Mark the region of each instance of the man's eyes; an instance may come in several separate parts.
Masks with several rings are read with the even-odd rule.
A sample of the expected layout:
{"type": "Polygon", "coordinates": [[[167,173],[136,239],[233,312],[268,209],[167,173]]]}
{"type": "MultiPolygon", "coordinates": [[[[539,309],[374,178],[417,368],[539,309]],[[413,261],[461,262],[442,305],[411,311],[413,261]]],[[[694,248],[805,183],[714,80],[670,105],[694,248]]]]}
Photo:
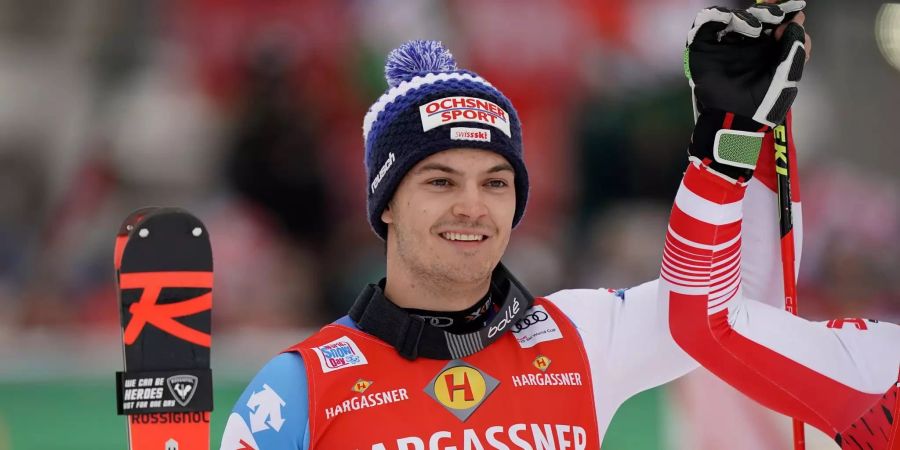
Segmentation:
{"type": "MultiPolygon", "coordinates": [[[[450,179],[444,178],[438,178],[434,179],[426,180],[426,184],[436,187],[449,187],[453,185],[453,183],[450,179]]],[[[503,188],[509,186],[509,184],[506,180],[500,179],[492,179],[485,182],[484,185],[485,187],[494,188],[503,188]]]]}
{"type": "Polygon", "coordinates": [[[444,178],[440,178],[438,179],[433,179],[428,181],[427,183],[433,186],[439,187],[443,187],[450,186],[451,184],[450,180],[444,178]]]}

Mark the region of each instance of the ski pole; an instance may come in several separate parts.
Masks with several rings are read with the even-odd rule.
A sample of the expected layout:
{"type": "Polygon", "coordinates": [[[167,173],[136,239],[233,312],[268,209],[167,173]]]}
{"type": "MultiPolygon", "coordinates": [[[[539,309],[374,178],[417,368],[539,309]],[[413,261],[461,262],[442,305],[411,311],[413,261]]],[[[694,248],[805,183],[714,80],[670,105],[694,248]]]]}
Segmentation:
{"type": "MultiPolygon", "coordinates": [[[[780,239],[784,293],[784,309],[794,315],[798,315],[798,303],[796,289],[795,260],[795,253],[793,229],[789,155],[789,138],[786,124],[790,125],[792,118],[789,110],[784,123],[776,125],[774,129],[775,165],[778,191],[779,224],[781,240],[780,239]]],[[[792,421],[794,450],[805,450],[805,432],[803,422],[794,417],[792,421]]],[[[777,2],[766,0],[756,0],[756,4],[773,3],[777,2]]]]}
{"type": "MultiPolygon", "coordinates": [[[[790,175],[788,145],[788,134],[785,124],[778,124],[774,129],[775,167],[777,179],[780,234],[781,238],[780,245],[781,249],[785,310],[794,315],[798,315],[798,303],[796,290],[795,261],[790,175]]],[[[793,418],[793,428],[794,450],[805,450],[805,433],[803,421],[793,418]]],[[[792,113],[788,112],[786,123],[790,123],[792,113]]]]}

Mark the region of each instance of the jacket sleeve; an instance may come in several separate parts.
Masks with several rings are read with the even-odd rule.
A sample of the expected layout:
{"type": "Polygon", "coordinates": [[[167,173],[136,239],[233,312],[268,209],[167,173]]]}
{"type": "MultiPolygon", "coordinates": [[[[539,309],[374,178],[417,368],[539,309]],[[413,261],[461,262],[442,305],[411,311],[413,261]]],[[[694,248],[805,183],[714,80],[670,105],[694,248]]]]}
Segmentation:
{"type": "MultiPolygon", "coordinates": [[[[660,295],[658,279],[632,288],[618,291],[581,289],[563,291],[547,297],[562,309],[578,328],[591,361],[595,382],[604,384],[603,401],[598,407],[601,416],[613,414],[620,404],[635,394],[676,379],[699,365],[676,344],[669,329],[669,295],[660,295]]],[[[784,301],[778,218],[777,191],[772,133],[768,133],[763,142],[763,155],[753,178],[746,188],[746,198],[739,206],[746,220],[745,233],[741,243],[743,262],[740,269],[746,295],[768,305],[783,308],[784,301]]],[[[792,211],[795,239],[795,263],[799,266],[802,238],[802,215],[795,157],[789,156],[792,166],[792,211]]],[[[795,152],[792,145],[787,152],[795,152]]]]}
{"type": "MultiPolygon", "coordinates": [[[[874,406],[896,391],[900,366],[900,327],[892,324],[858,319],[812,323],[750,298],[748,292],[776,294],[764,286],[753,286],[744,280],[742,232],[746,186],[725,179],[708,170],[700,162],[691,162],[679,188],[669,221],[659,286],[660,296],[668,299],[670,331],[677,344],[707,369],[765,406],[813,425],[838,440],[874,406]]],[[[885,436],[889,436],[893,420],[883,413],[880,425],[885,436]]],[[[886,449],[887,439],[874,444],[872,448],[886,449]]]]}
{"type": "Polygon", "coordinates": [[[279,450],[288,449],[305,450],[309,449],[308,418],[308,396],[305,366],[300,356],[295,353],[283,353],[274,358],[264,366],[249,384],[235,404],[227,421],[219,450],[279,450]]]}
{"type": "MultiPolygon", "coordinates": [[[[594,371],[603,374],[603,383],[614,383],[615,389],[607,390],[604,396],[608,400],[613,390],[617,399],[623,401],[641,391],[655,387],[686,374],[698,364],[673,341],[669,328],[667,295],[659,296],[658,281],[655,280],[629,289],[610,292],[606,289],[592,290],[568,290],[549,296],[578,326],[591,355],[596,358],[594,371]]],[[[774,159],[774,140],[771,132],[765,138],[758,168],[746,189],[746,199],[739,205],[746,222],[744,237],[741,241],[743,260],[740,270],[744,290],[747,296],[765,304],[781,308],[784,303],[783,284],[781,266],[776,177],[774,159]]],[[[792,214],[794,222],[795,248],[795,264],[799,266],[802,238],[802,215],[799,186],[792,145],[788,150],[792,168],[792,214]]]]}

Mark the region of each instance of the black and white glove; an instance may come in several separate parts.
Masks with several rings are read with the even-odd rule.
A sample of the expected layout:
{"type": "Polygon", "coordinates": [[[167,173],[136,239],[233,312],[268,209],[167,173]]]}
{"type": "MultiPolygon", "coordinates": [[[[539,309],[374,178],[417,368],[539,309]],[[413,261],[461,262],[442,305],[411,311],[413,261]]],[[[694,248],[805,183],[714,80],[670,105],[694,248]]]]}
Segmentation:
{"type": "Polygon", "coordinates": [[[704,9],[698,14],[688,35],[685,53],[685,71],[692,89],[696,124],[689,149],[690,156],[702,160],[712,169],[735,180],[749,180],[755,168],[765,131],[783,122],[797,94],[797,86],[802,74],[806,58],[804,29],[799,23],[789,22],[777,39],[775,29],[806,7],[804,0],[790,0],[776,4],[757,4],[745,10],[732,10],[720,7],[704,9]]]}

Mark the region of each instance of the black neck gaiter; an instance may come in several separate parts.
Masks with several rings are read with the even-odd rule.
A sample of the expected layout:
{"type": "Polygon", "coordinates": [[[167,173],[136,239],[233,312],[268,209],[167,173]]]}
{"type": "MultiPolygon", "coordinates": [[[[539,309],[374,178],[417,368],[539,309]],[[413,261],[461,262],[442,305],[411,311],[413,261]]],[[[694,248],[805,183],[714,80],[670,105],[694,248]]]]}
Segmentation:
{"type": "Polygon", "coordinates": [[[486,295],[472,306],[461,311],[434,311],[411,308],[402,308],[409,313],[421,317],[430,325],[444,330],[451,333],[460,334],[477,331],[483,328],[489,317],[493,305],[491,292],[488,292],[486,295]]]}
{"type": "Polygon", "coordinates": [[[534,303],[534,298],[520,282],[500,262],[492,274],[490,291],[480,301],[463,311],[449,313],[400,308],[384,296],[384,280],[378,284],[369,284],[362,291],[348,312],[349,317],[359,329],[378,338],[394,347],[403,358],[411,360],[421,357],[444,360],[459,359],[477,352],[501,338],[516,323],[525,316],[534,303]]]}

